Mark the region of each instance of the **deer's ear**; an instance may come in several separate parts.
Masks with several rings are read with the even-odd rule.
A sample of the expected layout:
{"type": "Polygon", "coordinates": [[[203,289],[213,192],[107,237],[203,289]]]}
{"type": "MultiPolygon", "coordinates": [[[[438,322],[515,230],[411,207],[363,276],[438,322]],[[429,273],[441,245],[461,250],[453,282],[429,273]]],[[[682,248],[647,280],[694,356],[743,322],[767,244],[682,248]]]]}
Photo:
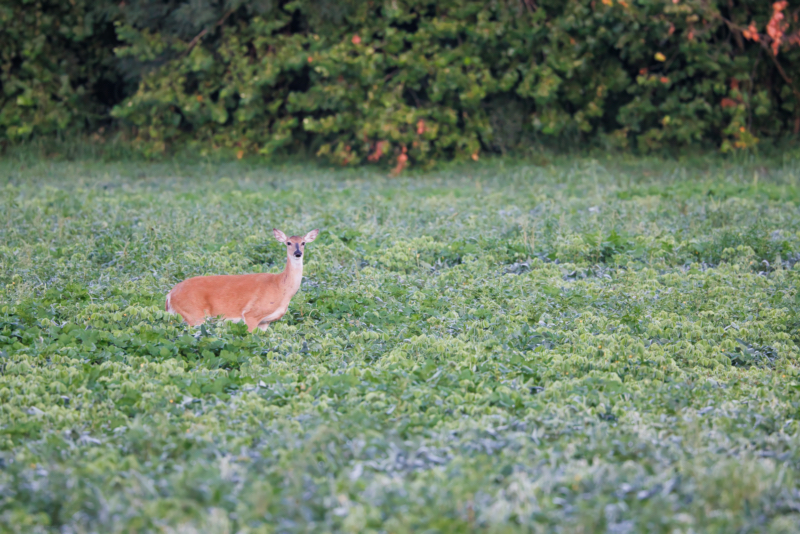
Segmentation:
{"type": "Polygon", "coordinates": [[[320,230],[318,229],[314,229],[306,234],[303,238],[304,242],[308,243],[314,241],[318,235],[320,230]]]}
{"type": "Polygon", "coordinates": [[[286,235],[281,231],[277,229],[273,229],[273,234],[276,240],[277,240],[282,243],[285,243],[288,239],[286,235]]]}

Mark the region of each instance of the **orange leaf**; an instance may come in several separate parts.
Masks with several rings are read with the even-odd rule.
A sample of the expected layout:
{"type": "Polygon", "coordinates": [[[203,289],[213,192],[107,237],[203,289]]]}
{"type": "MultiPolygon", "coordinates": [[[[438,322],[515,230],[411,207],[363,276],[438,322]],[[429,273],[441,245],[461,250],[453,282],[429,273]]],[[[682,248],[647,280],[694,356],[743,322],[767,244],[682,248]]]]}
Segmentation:
{"type": "Polygon", "coordinates": [[[417,128],[416,131],[418,135],[423,135],[426,130],[426,128],[425,123],[423,119],[420,119],[417,124],[417,128]]]}
{"type": "Polygon", "coordinates": [[[660,79],[660,82],[663,84],[668,84],[670,81],[671,80],[667,77],[663,77],[663,75],[660,79]]]}
{"type": "Polygon", "coordinates": [[[312,63],[313,61],[313,57],[309,56],[307,59],[308,63],[312,63]]]}
{"type": "Polygon", "coordinates": [[[721,100],[721,107],[724,108],[735,107],[739,104],[731,98],[725,97],[721,100]]]}
{"type": "Polygon", "coordinates": [[[675,32],[675,28],[674,24],[671,23],[669,28],[668,31],[668,36],[670,36],[675,32]]]}
{"type": "Polygon", "coordinates": [[[479,156],[477,152],[476,152],[471,155],[471,159],[474,161],[478,161],[479,160],[479,156]]]}
{"type": "Polygon", "coordinates": [[[357,35],[357,34],[353,36],[351,40],[354,45],[357,45],[361,43],[361,39],[359,35],[357,35]]]}
{"type": "Polygon", "coordinates": [[[396,176],[400,174],[404,169],[406,165],[408,160],[408,156],[406,155],[407,149],[404,145],[402,148],[402,153],[398,156],[396,165],[392,171],[392,175],[396,176]]]}
{"type": "Polygon", "coordinates": [[[767,25],[766,32],[772,40],[771,47],[773,54],[777,55],[784,36],[786,25],[782,11],[787,7],[787,0],[781,0],[772,4],[773,13],[771,18],[767,25]]]}
{"type": "Polygon", "coordinates": [[[742,31],[742,35],[747,39],[757,42],[760,40],[757,28],[753,20],[748,27],[742,31]]]}
{"type": "Polygon", "coordinates": [[[389,143],[386,141],[378,141],[375,145],[374,152],[367,157],[368,161],[375,162],[379,161],[382,156],[384,152],[384,147],[389,143]]]}
{"type": "Polygon", "coordinates": [[[242,159],[244,155],[244,151],[242,150],[238,150],[236,154],[237,159],[240,160],[242,159]]]}
{"type": "Polygon", "coordinates": [[[198,102],[202,102],[203,101],[203,97],[202,95],[198,95],[197,94],[196,99],[198,102]]]}

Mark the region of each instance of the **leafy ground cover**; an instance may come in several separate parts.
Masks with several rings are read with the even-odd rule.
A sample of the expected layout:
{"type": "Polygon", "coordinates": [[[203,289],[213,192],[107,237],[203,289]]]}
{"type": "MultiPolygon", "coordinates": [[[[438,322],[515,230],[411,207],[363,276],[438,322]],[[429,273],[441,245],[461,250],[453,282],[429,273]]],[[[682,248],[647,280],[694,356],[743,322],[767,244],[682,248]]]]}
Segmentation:
{"type": "Polygon", "coordinates": [[[0,525],[7,532],[465,532],[796,532],[800,526],[800,465],[797,284],[800,273],[800,162],[766,166],[577,160],[545,166],[493,165],[394,179],[362,172],[230,164],[0,163],[0,372],[0,525]],[[193,330],[163,311],[165,294],[176,281],[197,274],[278,271],[286,253],[270,236],[273,225],[295,234],[319,226],[323,233],[308,249],[304,283],[284,318],[265,333],[247,334],[244,326],[213,323],[193,330]]]}

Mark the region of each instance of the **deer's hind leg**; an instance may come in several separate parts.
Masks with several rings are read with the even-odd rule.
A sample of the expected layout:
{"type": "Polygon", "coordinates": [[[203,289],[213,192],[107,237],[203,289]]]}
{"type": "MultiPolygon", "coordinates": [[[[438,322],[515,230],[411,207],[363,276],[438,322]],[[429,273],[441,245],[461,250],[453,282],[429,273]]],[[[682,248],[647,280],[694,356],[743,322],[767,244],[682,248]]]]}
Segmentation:
{"type": "Polygon", "coordinates": [[[205,322],[205,316],[201,314],[192,314],[185,311],[173,303],[171,307],[171,311],[180,315],[189,326],[196,327],[205,322]]]}
{"type": "Polygon", "coordinates": [[[245,311],[242,316],[248,328],[248,332],[252,333],[259,325],[261,317],[250,314],[245,311]]]}

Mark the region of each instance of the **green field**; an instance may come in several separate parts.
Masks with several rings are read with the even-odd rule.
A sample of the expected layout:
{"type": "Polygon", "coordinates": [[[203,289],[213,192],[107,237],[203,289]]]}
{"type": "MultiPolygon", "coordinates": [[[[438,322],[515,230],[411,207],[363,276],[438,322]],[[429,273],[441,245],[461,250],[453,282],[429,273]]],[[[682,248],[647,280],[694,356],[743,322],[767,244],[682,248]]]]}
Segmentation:
{"type": "Polygon", "coordinates": [[[292,166],[271,168],[249,163],[0,162],[0,531],[80,533],[412,532],[797,532],[800,528],[800,314],[800,160],[763,164],[579,160],[536,166],[496,162],[392,179],[368,170],[344,171],[292,166]],[[320,227],[320,237],[307,247],[304,284],[282,320],[251,336],[242,324],[212,323],[192,329],[164,311],[164,295],[176,282],[193,275],[281,271],[286,249],[271,237],[273,226],[293,235],[320,227]]]}

